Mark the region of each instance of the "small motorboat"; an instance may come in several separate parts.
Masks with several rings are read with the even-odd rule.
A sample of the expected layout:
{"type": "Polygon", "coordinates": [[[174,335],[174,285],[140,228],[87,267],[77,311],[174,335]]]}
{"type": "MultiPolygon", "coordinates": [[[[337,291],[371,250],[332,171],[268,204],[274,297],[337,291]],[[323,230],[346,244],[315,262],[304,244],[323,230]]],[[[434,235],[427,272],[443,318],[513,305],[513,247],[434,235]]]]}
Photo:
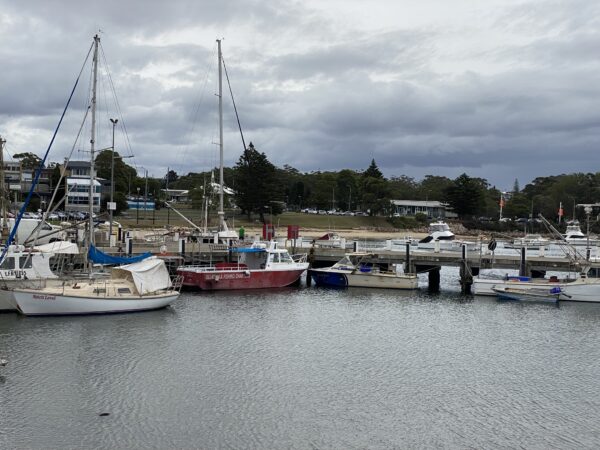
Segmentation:
{"type": "Polygon", "coordinates": [[[492,289],[500,299],[524,302],[534,302],[557,303],[561,294],[563,293],[560,286],[556,286],[549,288],[521,288],[502,285],[492,287],[492,289]]]}

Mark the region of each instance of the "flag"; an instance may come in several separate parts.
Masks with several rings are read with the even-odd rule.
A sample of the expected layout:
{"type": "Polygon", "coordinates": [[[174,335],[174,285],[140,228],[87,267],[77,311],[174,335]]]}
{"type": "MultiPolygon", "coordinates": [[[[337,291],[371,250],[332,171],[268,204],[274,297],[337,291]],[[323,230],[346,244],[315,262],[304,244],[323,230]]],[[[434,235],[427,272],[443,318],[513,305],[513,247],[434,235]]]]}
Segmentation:
{"type": "Polygon", "coordinates": [[[500,197],[499,205],[500,207],[504,207],[505,206],[505,202],[503,196],[500,197]]]}
{"type": "Polygon", "coordinates": [[[558,215],[560,217],[564,216],[564,211],[562,205],[562,201],[559,206],[558,215]]]}

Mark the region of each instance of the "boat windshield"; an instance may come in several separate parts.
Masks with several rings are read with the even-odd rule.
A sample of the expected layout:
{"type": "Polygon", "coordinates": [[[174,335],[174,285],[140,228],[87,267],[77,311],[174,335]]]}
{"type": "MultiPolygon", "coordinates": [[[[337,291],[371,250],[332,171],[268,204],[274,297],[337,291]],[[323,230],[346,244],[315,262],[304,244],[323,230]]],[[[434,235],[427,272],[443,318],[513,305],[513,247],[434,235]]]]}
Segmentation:
{"type": "Polygon", "coordinates": [[[340,268],[354,268],[355,265],[353,263],[348,256],[344,256],[343,258],[336,263],[333,267],[340,268]]]}
{"type": "Polygon", "coordinates": [[[287,251],[285,252],[280,253],[280,262],[283,263],[291,263],[295,262],[293,260],[287,251]]]}
{"type": "Polygon", "coordinates": [[[430,231],[433,232],[437,232],[448,231],[450,230],[448,225],[444,223],[435,223],[430,225],[430,231]]]}

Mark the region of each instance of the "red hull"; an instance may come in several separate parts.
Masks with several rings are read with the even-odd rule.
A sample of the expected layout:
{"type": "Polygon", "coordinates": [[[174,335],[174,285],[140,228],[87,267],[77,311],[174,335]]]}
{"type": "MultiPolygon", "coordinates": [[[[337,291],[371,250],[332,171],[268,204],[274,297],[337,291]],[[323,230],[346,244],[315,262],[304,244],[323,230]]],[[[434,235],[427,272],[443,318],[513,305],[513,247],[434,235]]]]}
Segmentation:
{"type": "Polygon", "coordinates": [[[189,287],[193,287],[205,290],[227,290],[250,289],[278,288],[288,286],[295,283],[300,277],[304,270],[257,270],[251,271],[247,270],[207,271],[196,271],[192,269],[180,269],[177,273],[183,277],[183,285],[189,287]]]}

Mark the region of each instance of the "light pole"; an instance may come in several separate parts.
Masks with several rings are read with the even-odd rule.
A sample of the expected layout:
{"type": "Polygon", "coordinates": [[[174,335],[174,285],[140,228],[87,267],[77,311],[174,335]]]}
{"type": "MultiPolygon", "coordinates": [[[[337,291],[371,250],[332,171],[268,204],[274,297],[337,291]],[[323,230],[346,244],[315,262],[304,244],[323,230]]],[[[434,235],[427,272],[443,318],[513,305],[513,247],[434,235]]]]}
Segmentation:
{"type": "MultiPolygon", "coordinates": [[[[148,169],[142,166],[137,167],[144,170],[145,185],[144,194],[144,220],[148,219],[147,218],[147,206],[148,186],[148,169]]],[[[139,191],[140,189],[138,187],[138,202],[139,200],[139,191]]]]}
{"type": "Polygon", "coordinates": [[[137,187],[137,200],[136,217],[136,224],[139,224],[139,197],[140,189],[141,188],[137,187]]]}
{"type": "Polygon", "coordinates": [[[115,144],[115,129],[118,119],[114,119],[110,118],[110,122],[112,123],[112,140],[111,163],[111,189],[110,193],[109,216],[109,246],[112,238],[113,224],[113,220],[114,200],[114,166],[115,144]]]}

